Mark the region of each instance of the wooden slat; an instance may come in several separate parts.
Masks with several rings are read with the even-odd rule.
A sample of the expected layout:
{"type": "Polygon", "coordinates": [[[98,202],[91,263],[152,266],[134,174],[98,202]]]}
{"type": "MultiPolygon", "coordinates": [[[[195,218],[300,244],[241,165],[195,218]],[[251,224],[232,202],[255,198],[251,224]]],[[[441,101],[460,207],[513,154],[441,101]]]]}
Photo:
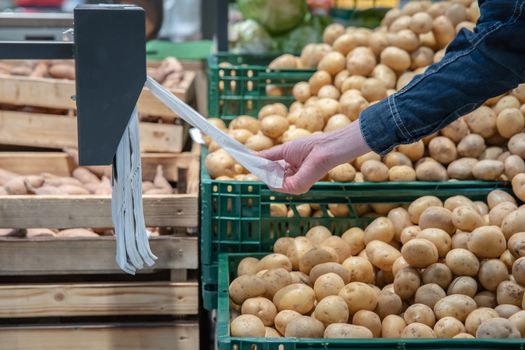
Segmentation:
{"type": "MultiPolygon", "coordinates": [[[[9,111],[0,111],[0,144],[29,146],[34,147],[59,148],[77,147],[77,118],[58,115],[9,111]]],[[[180,125],[169,124],[149,123],[144,122],[140,124],[140,144],[142,152],[180,152],[184,144],[184,127],[180,125]]]]}
{"type": "Polygon", "coordinates": [[[69,176],[74,168],[75,167],[73,159],[69,157],[66,153],[60,152],[0,152],[0,168],[24,175],[39,174],[43,172],[48,172],[60,176],[69,176]]]}
{"type": "MultiPolygon", "coordinates": [[[[44,172],[48,172],[60,176],[70,176],[75,165],[71,157],[65,153],[61,152],[0,152],[0,168],[14,172],[23,175],[39,174],[44,172]]],[[[187,168],[196,156],[188,151],[183,153],[145,153],[141,154],[142,160],[143,180],[152,180],[155,175],[157,165],[162,165],[164,176],[170,181],[178,182],[178,168],[187,168]]]]}
{"type": "MultiPolygon", "coordinates": [[[[111,197],[107,195],[79,196],[24,196],[0,196],[0,228],[44,228],[107,227],[112,227],[111,210],[111,197]]],[[[175,194],[173,195],[146,195],[143,198],[146,226],[198,227],[198,194],[175,194]]]]}
{"type": "MultiPolygon", "coordinates": [[[[45,238],[0,238],[0,276],[35,275],[95,274],[122,273],[115,262],[115,239],[111,237],[87,238],[45,238]]],[[[151,249],[158,259],[153,267],[140,270],[145,273],[163,269],[198,269],[198,237],[191,237],[160,236],[150,238],[151,249]]]]}
{"type": "MultiPolygon", "coordinates": [[[[32,106],[63,109],[76,109],[76,104],[70,97],[75,95],[75,81],[41,78],[17,77],[7,76],[3,76],[0,80],[0,103],[11,104],[23,106],[32,106]]],[[[173,119],[177,118],[175,114],[165,106],[148,91],[144,89],[138,100],[138,109],[139,113],[173,119]]],[[[176,96],[184,100],[192,97],[193,81],[195,77],[195,72],[185,72],[185,89],[172,91],[176,96]]]]}
{"type": "Polygon", "coordinates": [[[134,315],[193,315],[198,314],[198,282],[134,282],[129,283],[35,284],[20,284],[0,285],[0,318],[25,318],[40,317],[107,316],[134,315]]]}
{"type": "Polygon", "coordinates": [[[62,325],[50,326],[39,326],[29,327],[25,326],[9,327],[0,327],[0,342],[2,350],[129,350],[173,350],[177,349],[192,350],[199,350],[199,328],[197,322],[179,322],[126,325],[76,325],[66,326],[62,325]]]}

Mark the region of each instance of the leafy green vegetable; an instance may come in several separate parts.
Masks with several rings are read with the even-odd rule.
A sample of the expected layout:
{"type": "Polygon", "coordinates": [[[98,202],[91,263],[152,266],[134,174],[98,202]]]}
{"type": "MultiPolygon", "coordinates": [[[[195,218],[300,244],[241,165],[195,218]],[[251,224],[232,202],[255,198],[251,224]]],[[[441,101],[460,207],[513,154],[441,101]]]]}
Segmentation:
{"type": "Polygon", "coordinates": [[[324,16],[313,16],[308,14],[304,22],[294,29],[284,34],[278,36],[274,36],[275,46],[276,52],[296,53],[300,53],[306,44],[314,43],[318,43],[322,42],[322,37],[324,29],[331,23],[330,17],[324,16]]]}
{"type": "Polygon", "coordinates": [[[270,36],[260,24],[253,20],[247,20],[238,22],[230,26],[229,31],[229,39],[231,51],[234,53],[255,53],[257,54],[272,51],[274,43],[270,36]]]}
{"type": "Polygon", "coordinates": [[[252,19],[258,22],[271,34],[276,34],[285,32],[294,28],[302,22],[308,10],[306,0],[237,0],[238,5],[241,12],[246,19],[252,19]]]}

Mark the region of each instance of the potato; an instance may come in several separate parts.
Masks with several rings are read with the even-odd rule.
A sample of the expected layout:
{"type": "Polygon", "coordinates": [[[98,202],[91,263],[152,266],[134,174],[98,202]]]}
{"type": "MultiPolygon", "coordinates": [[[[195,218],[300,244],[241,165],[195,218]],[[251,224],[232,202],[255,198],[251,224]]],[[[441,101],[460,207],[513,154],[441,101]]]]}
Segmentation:
{"type": "Polygon", "coordinates": [[[474,300],[470,297],[465,295],[453,294],[455,295],[449,295],[440,300],[435,304],[434,309],[437,320],[447,316],[455,317],[457,319],[463,322],[472,311],[476,309],[476,304],[474,300]]]}
{"type": "Polygon", "coordinates": [[[406,326],[403,330],[401,334],[402,339],[403,338],[436,338],[436,336],[432,328],[424,324],[415,322],[406,326]]]}
{"type": "MultiPolygon", "coordinates": [[[[369,41],[369,45],[368,45],[373,52],[376,56],[379,56],[382,51],[387,47],[389,46],[389,42],[388,40],[387,33],[382,31],[374,31],[370,36],[369,41]]],[[[397,76],[396,79],[397,81],[397,76]]]]}
{"type": "MultiPolygon", "coordinates": [[[[504,164],[504,172],[508,179],[512,180],[517,176],[522,173],[525,173],[525,164],[524,160],[520,157],[516,155],[510,155],[505,159],[504,164]]],[[[520,181],[516,180],[516,184],[520,183],[518,182],[520,181]]],[[[518,184],[517,186],[517,190],[520,188],[518,184]]]]}
{"type": "Polygon", "coordinates": [[[393,46],[389,46],[382,51],[380,57],[381,63],[387,66],[393,70],[397,72],[402,72],[410,68],[411,64],[411,59],[410,54],[406,51],[400,48],[393,46]]]}
{"type": "Polygon", "coordinates": [[[513,154],[520,156],[522,158],[524,158],[525,154],[525,133],[520,133],[513,135],[508,142],[507,146],[508,146],[509,151],[513,154]]]}
{"type": "Polygon", "coordinates": [[[460,157],[467,157],[478,158],[483,152],[486,148],[485,142],[482,136],[475,134],[469,134],[462,139],[457,146],[457,152],[460,157]]]}
{"type": "Polygon", "coordinates": [[[325,29],[323,33],[323,42],[330,45],[333,44],[336,39],[345,33],[345,29],[344,26],[338,23],[335,23],[328,25],[325,29]]]}
{"type": "Polygon", "coordinates": [[[447,290],[447,295],[457,294],[461,294],[469,296],[473,298],[475,297],[478,288],[476,280],[474,278],[467,276],[459,276],[454,279],[450,284],[447,290]]]}
{"type": "Polygon", "coordinates": [[[391,246],[389,244],[379,240],[373,240],[366,245],[366,251],[368,258],[373,265],[385,271],[391,271],[394,261],[402,255],[398,250],[391,246]]]}
{"type": "Polygon", "coordinates": [[[399,295],[404,300],[411,298],[415,294],[417,290],[420,286],[421,282],[418,272],[414,268],[408,267],[400,270],[395,276],[394,283],[394,287],[395,293],[399,295]]]}
{"type": "Polygon", "coordinates": [[[347,304],[350,315],[354,315],[357,311],[362,310],[374,310],[377,304],[377,294],[372,287],[365,283],[361,282],[350,282],[341,289],[338,295],[343,298],[347,304]]]}
{"type": "Polygon", "coordinates": [[[510,138],[514,135],[523,132],[525,122],[522,114],[518,108],[508,108],[503,110],[498,114],[496,123],[498,132],[500,135],[506,138],[510,138]]]}
{"type": "MultiPolygon", "coordinates": [[[[280,103],[273,103],[275,104],[271,104],[263,106],[260,110],[258,114],[258,119],[261,120],[265,117],[269,115],[279,115],[285,117],[286,117],[288,110],[286,106],[280,103]]],[[[291,111],[292,107],[290,107],[291,111]]]]}
{"type": "Polygon", "coordinates": [[[491,225],[493,225],[500,226],[504,218],[510,213],[516,210],[517,210],[517,208],[515,204],[510,202],[504,202],[496,205],[494,208],[490,210],[489,215],[489,220],[491,225]]]}
{"type": "Polygon", "coordinates": [[[443,164],[448,164],[453,161],[457,158],[457,153],[455,145],[451,140],[443,136],[439,136],[431,140],[429,144],[429,150],[430,156],[439,162],[443,164]]]}
{"type": "Polygon", "coordinates": [[[318,302],[315,308],[313,315],[316,319],[322,322],[326,326],[333,323],[347,323],[349,315],[348,307],[344,299],[337,295],[331,295],[324,298],[318,302]]]}
{"type": "Polygon", "coordinates": [[[338,274],[330,272],[320,276],[317,278],[314,284],[314,293],[315,291],[317,302],[328,296],[334,295],[338,295],[339,291],[343,288],[345,284],[342,278],[338,274]]]}
{"type": "Polygon", "coordinates": [[[313,285],[314,284],[310,283],[310,279],[309,276],[299,271],[293,271],[289,273],[291,278],[291,283],[289,284],[296,283],[302,283],[312,287],[313,285]]]}
{"type": "Polygon", "coordinates": [[[230,297],[236,304],[241,305],[246,299],[256,297],[262,296],[266,292],[266,288],[265,283],[263,279],[254,275],[243,275],[238,277],[232,281],[229,287],[229,293],[230,297]]]}
{"type": "Polygon", "coordinates": [[[522,338],[524,337],[525,333],[525,311],[519,311],[508,318],[511,323],[516,327],[520,333],[522,338]]]}
{"type": "Polygon", "coordinates": [[[431,241],[424,239],[416,238],[409,241],[402,246],[401,253],[403,257],[409,265],[420,268],[426,267],[432,264],[437,262],[439,256],[438,251],[435,245],[431,241]]]}
{"type": "Polygon", "coordinates": [[[256,134],[247,139],[246,143],[245,141],[245,146],[250,149],[254,151],[260,151],[271,148],[274,144],[274,143],[271,138],[270,138],[266,136],[261,132],[260,132],[256,134]]]}
{"type": "Polygon", "coordinates": [[[450,234],[454,233],[456,229],[452,221],[452,213],[448,209],[441,207],[433,206],[435,207],[429,207],[424,210],[419,218],[419,225],[421,229],[432,228],[438,228],[443,230],[450,234]]]}
{"type": "Polygon", "coordinates": [[[291,126],[287,131],[283,133],[282,138],[283,143],[295,140],[311,135],[311,133],[307,130],[299,128],[294,127],[296,126],[291,126]]]}
{"type": "Polygon", "coordinates": [[[453,317],[446,316],[437,321],[433,329],[438,339],[439,338],[452,338],[459,334],[466,332],[465,327],[462,322],[453,317]]]}
{"type": "Polygon", "coordinates": [[[334,323],[327,326],[324,333],[324,338],[373,338],[373,334],[368,328],[361,326],[356,325],[352,325],[345,323],[334,323]]]}
{"type": "Polygon", "coordinates": [[[446,168],[441,164],[431,158],[430,158],[425,161],[417,165],[416,166],[416,176],[418,180],[423,181],[448,181],[448,174],[446,168]]]}
{"type": "Polygon", "coordinates": [[[494,308],[496,305],[496,294],[490,291],[482,291],[478,293],[477,293],[474,299],[478,307],[483,307],[494,308]]]}
{"type": "Polygon", "coordinates": [[[295,311],[291,310],[285,310],[278,312],[274,320],[274,323],[277,330],[284,336],[285,332],[286,327],[290,321],[298,317],[299,317],[303,316],[301,314],[295,311]]]}
{"type": "Polygon", "coordinates": [[[470,113],[463,117],[472,133],[477,134],[485,138],[490,137],[495,134],[496,130],[496,124],[497,116],[491,108],[484,106],[482,106],[470,113]]]}
{"type": "Polygon", "coordinates": [[[340,100],[347,98],[354,97],[358,97],[362,96],[360,91],[364,83],[367,79],[366,77],[358,75],[351,75],[344,80],[341,86],[341,91],[343,94],[340,100]]]}
{"type": "Polygon", "coordinates": [[[373,337],[379,338],[381,335],[381,320],[379,316],[375,313],[371,311],[365,310],[361,310],[356,312],[353,316],[352,320],[352,324],[358,326],[362,326],[368,329],[372,332],[373,337]]]}
{"type": "MultiPolygon", "coordinates": [[[[350,119],[345,115],[343,114],[336,114],[329,118],[323,130],[323,132],[328,132],[343,128],[351,123],[350,119]]],[[[353,179],[352,180],[348,180],[348,181],[352,181],[353,179]]]]}
{"type": "Polygon", "coordinates": [[[390,24],[389,28],[389,32],[397,32],[401,30],[409,28],[411,21],[411,17],[407,15],[404,15],[397,18],[390,24]]]}
{"type": "Polygon", "coordinates": [[[432,30],[432,17],[428,14],[425,12],[419,12],[412,15],[410,23],[410,30],[417,34],[423,34],[428,32],[432,30]]]}
{"type": "Polygon", "coordinates": [[[364,237],[364,232],[362,229],[355,227],[356,228],[351,228],[344,232],[341,237],[344,241],[348,243],[350,247],[350,251],[351,255],[356,255],[365,248],[364,237]]]}
{"type": "Polygon", "coordinates": [[[422,141],[418,141],[418,142],[410,144],[402,145],[397,146],[397,151],[406,155],[410,160],[415,161],[416,161],[423,157],[424,153],[424,144],[422,141]]]}
{"type": "Polygon", "coordinates": [[[387,89],[385,85],[381,80],[374,78],[366,79],[361,88],[361,92],[364,98],[365,98],[370,102],[377,101],[387,97],[387,89]]]}
{"type": "Polygon", "coordinates": [[[506,249],[506,241],[504,236],[499,227],[495,226],[486,226],[480,227],[471,232],[467,243],[468,249],[480,258],[498,258],[506,249]]]}
{"type": "Polygon", "coordinates": [[[495,309],[499,316],[503,318],[509,318],[513,315],[521,311],[521,308],[515,305],[507,304],[501,304],[497,306],[496,305],[495,309]]]}
{"type": "Polygon", "coordinates": [[[444,16],[439,16],[433,20],[432,32],[436,40],[437,47],[442,48],[446,47],[454,38],[456,33],[455,32],[454,26],[448,18],[444,16]]]}
{"type": "Polygon", "coordinates": [[[387,166],[380,162],[375,160],[368,160],[363,163],[361,167],[361,171],[366,181],[375,182],[380,182],[387,181],[389,175],[387,166]]]}
{"type": "Polygon", "coordinates": [[[258,271],[271,269],[276,268],[283,268],[288,271],[292,271],[292,264],[290,260],[287,256],[283,254],[274,253],[264,256],[259,262],[257,267],[258,271]]]}
{"type": "Polygon", "coordinates": [[[372,77],[382,82],[385,89],[390,89],[395,88],[397,80],[397,76],[395,72],[389,67],[383,64],[378,64],[373,70],[371,74],[372,77]]]}
{"type": "Polygon", "coordinates": [[[354,75],[369,76],[375,67],[377,62],[375,56],[373,52],[370,48],[366,47],[357,47],[348,53],[346,63],[346,67],[350,74],[350,75],[354,75]]]}
{"type": "Polygon", "coordinates": [[[460,333],[456,335],[452,338],[457,339],[471,339],[476,338],[470,334],[466,333],[460,333]]]}
{"type": "Polygon", "coordinates": [[[461,207],[464,206],[469,207],[477,212],[476,207],[473,201],[466,197],[462,195],[455,195],[457,196],[453,196],[446,199],[443,206],[447,209],[453,212],[457,207],[461,207]]]}
{"type": "Polygon", "coordinates": [[[490,259],[482,262],[479,270],[478,277],[479,283],[487,290],[491,291],[495,291],[500,283],[508,279],[508,270],[506,266],[503,262],[498,259],[490,259]]]}
{"type": "Polygon", "coordinates": [[[400,165],[402,166],[395,166],[389,169],[388,173],[389,181],[396,182],[400,182],[415,181],[416,179],[416,173],[414,169],[412,167],[404,165],[400,165]]]}
{"type": "Polygon", "coordinates": [[[509,250],[507,250],[501,255],[499,260],[504,263],[508,270],[510,271],[514,262],[516,259],[509,250]]]}
{"type": "Polygon", "coordinates": [[[429,306],[422,304],[417,303],[409,306],[405,311],[403,315],[406,323],[408,324],[417,323],[421,323],[426,325],[430,327],[434,327],[435,322],[435,318],[433,310],[429,306]]]}
{"type": "Polygon", "coordinates": [[[322,226],[318,225],[320,226],[315,226],[309,229],[306,234],[305,237],[311,242],[313,246],[318,246],[322,243],[321,242],[328,238],[332,236],[332,234],[326,227],[322,226]]]}
{"type": "Polygon", "coordinates": [[[322,338],[324,333],[324,326],[322,322],[311,317],[307,316],[301,316],[291,319],[286,326],[284,337],[310,338],[322,338]]]}
{"type": "Polygon", "coordinates": [[[209,174],[212,178],[216,178],[222,176],[233,176],[233,167],[235,162],[233,158],[225,151],[222,148],[207,155],[205,160],[205,164],[209,174]]]}
{"type": "MultiPolygon", "coordinates": [[[[275,242],[273,246],[273,252],[276,253],[286,255],[288,249],[294,242],[294,238],[290,237],[279,237],[275,242]]],[[[281,215],[284,216],[286,215],[281,215]]]]}
{"type": "Polygon", "coordinates": [[[414,303],[425,305],[432,309],[438,301],[446,296],[445,292],[438,284],[434,283],[428,283],[430,284],[425,284],[419,287],[416,292],[414,298],[414,303]]]}
{"type": "Polygon", "coordinates": [[[394,237],[398,242],[401,238],[401,234],[405,228],[412,226],[412,222],[410,221],[410,217],[408,211],[400,206],[399,208],[395,208],[389,211],[387,218],[391,221],[394,228],[394,237]]]}
{"type": "MultiPolygon", "coordinates": [[[[525,256],[525,232],[520,232],[513,234],[509,239],[507,245],[508,243],[508,249],[510,252],[516,259],[525,256]]],[[[516,211],[510,214],[504,219],[504,223],[507,218],[511,215],[517,212],[519,213],[521,211],[519,210],[516,211]]]]}
{"type": "Polygon", "coordinates": [[[477,330],[481,324],[485,321],[490,319],[499,317],[498,313],[494,309],[483,307],[475,310],[470,313],[466,319],[465,324],[466,331],[472,335],[476,335],[477,330]]]}
{"type": "Polygon", "coordinates": [[[493,181],[497,180],[502,175],[504,170],[504,166],[503,162],[496,160],[482,160],[473,165],[472,172],[475,178],[480,180],[493,181]]]}
{"type": "MultiPolygon", "coordinates": [[[[331,85],[326,85],[322,87],[318,91],[317,95],[320,100],[325,99],[332,99],[336,101],[340,98],[341,94],[340,92],[335,86],[331,85]]],[[[324,118],[327,119],[331,116],[329,115],[324,118]]]]}
{"type": "Polygon", "coordinates": [[[346,63],[345,56],[341,52],[333,51],[326,54],[320,61],[318,65],[318,69],[325,71],[334,76],[345,68],[346,63]]]}
{"type": "Polygon", "coordinates": [[[403,305],[401,298],[396,294],[394,292],[382,290],[378,295],[378,300],[377,305],[375,311],[379,316],[382,319],[389,315],[397,315],[402,311],[403,305]]]}
{"type": "Polygon", "coordinates": [[[509,213],[503,220],[501,224],[501,228],[503,233],[508,240],[508,247],[512,254],[516,257],[522,256],[517,254],[522,254],[517,250],[521,250],[521,244],[516,245],[517,243],[522,241],[521,236],[516,236],[513,241],[512,236],[519,232],[525,231],[525,219],[524,215],[525,211],[525,207],[522,206],[513,212],[509,213]]]}
{"type": "Polygon", "coordinates": [[[279,311],[286,310],[291,310],[296,311],[302,314],[306,314],[313,309],[315,300],[315,291],[310,287],[301,283],[295,283],[286,286],[276,292],[273,298],[273,302],[279,311]]]}
{"type": "Polygon", "coordinates": [[[452,240],[449,234],[443,230],[436,228],[426,228],[416,235],[418,239],[425,239],[433,243],[437,249],[439,257],[444,257],[452,247],[452,240]]]}
{"type": "Polygon", "coordinates": [[[237,270],[237,276],[246,275],[252,275],[258,272],[258,264],[259,260],[255,258],[251,257],[247,257],[243,259],[242,259],[239,264],[237,270]]]}
{"type": "Polygon", "coordinates": [[[296,270],[299,268],[299,262],[305,253],[314,248],[310,240],[305,237],[296,237],[293,243],[288,247],[286,255],[289,257],[293,269],[296,270]]]}
{"type": "Polygon", "coordinates": [[[362,257],[356,256],[347,258],[342,265],[350,274],[350,281],[355,282],[373,283],[375,280],[375,275],[373,266],[370,261],[362,257]]]}
{"type": "Polygon", "coordinates": [[[519,109],[521,105],[520,101],[514,96],[510,95],[507,95],[498,100],[496,104],[494,105],[493,109],[495,113],[499,115],[503,110],[510,108],[514,108],[519,109]]]}
{"type": "Polygon", "coordinates": [[[274,59],[268,66],[269,68],[276,69],[292,69],[297,68],[297,62],[296,57],[290,54],[284,54],[274,59]]]}
{"type": "Polygon", "coordinates": [[[311,269],[316,265],[323,263],[330,262],[338,262],[338,256],[336,252],[332,249],[328,247],[322,248],[318,248],[314,247],[314,248],[305,253],[299,260],[299,270],[305,274],[309,274],[311,269]]]}
{"type": "Polygon", "coordinates": [[[422,276],[424,284],[434,283],[438,285],[443,288],[447,288],[450,283],[451,283],[452,279],[452,273],[449,267],[442,263],[436,263],[427,267],[423,272],[422,276]]]}
{"type": "Polygon", "coordinates": [[[512,178],[512,186],[513,192],[519,199],[523,201],[525,198],[525,173],[521,173],[516,175],[512,178]]]}
{"type": "Polygon", "coordinates": [[[442,201],[438,198],[434,196],[424,196],[417,199],[410,204],[408,210],[409,215],[411,221],[415,224],[419,223],[420,216],[427,208],[432,207],[442,207],[443,205],[442,201]]]}
{"type": "Polygon", "coordinates": [[[502,281],[498,286],[496,290],[496,295],[498,304],[508,304],[515,305],[521,307],[522,305],[523,296],[525,288],[518,284],[514,282],[510,281],[502,281]]]}
{"type": "Polygon", "coordinates": [[[313,106],[309,106],[302,109],[300,113],[299,117],[295,124],[299,128],[307,130],[311,132],[320,131],[324,128],[324,121],[323,117],[319,108],[313,106]]]}
{"type": "Polygon", "coordinates": [[[279,332],[275,329],[271,327],[265,327],[265,338],[278,338],[282,337],[279,332]]]}
{"type": "Polygon", "coordinates": [[[334,41],[332,45],[333,50],[345,56],[352,50],[359,45],[358,41],[356,37],[356,36],[346,33],[337,37],[334,41]]]}
{"type": "Polygon", "coordinates": [[[512,270],[512,275],[518,284],[524,285],[525,279],[525,273],[524,269],[525,263],[525,257],[520,257],[513,263],[512,270]]]}
{"type": "Polygon", "coordinates": [[[354,160],[354,164],[355,168],[359,171],[361,170],[361,167],[366,161],[371,160],[381,161],[381,156],[374,152],[370,152],[358,157],[354,160]]]}
{"type": "Polygon", "coordinates": [[[446,137],[457,143],[462,139],[469,134],[469,128],[464,118],[459,118],[448,125],[444,128],[440,130],[441,134],[446,137]]]}
{"type": "Polygon", "coordinates": [[[328,175],[329,175],[330,179],[336,182],[349,182],[353,181],[355,177],[356,171],[352,165],[348,163],[344,163],[344,164],[339,165],[329,171],[328,175]]]}
{"type": "Polygon", "coordinates": [[[262,321],[257,317],[253,315],[249,314],[245,314],[237,317],[231,322],[230,327],[231,336],[236,337],[265,337],[265,327],[262,321]]]}
{"type": "Polygon", "coordinates": [[[415,33],[408,29],[403,29],[395,33],[387,33],[387,38],[391,46],[399,48],[408,52],[412,52],[416,50],[419,46],[419,35],[413,34],[415,33]]]}
{"type": "Polygon", "coordinates": [[[274,319],[277,313],[277,310],[274,304],[269,299],[262,297],[258,297],[254,298],[249,298],[244,301],[242,305],[241,312],[243,314],[250,314],[258,317],[262,321],[265,326],[272,326],[274,322],[274,319]]]}
{"type": "Polygon", "coordinates": [[[493,190],[488,194],[487,198],[487,202],[489,206],[490,209],[494,208],[497,205],[503,202],[510,202],[516,204],[516,200],[513,198],[511,194],[502,190],[493,190]]]}
{"type": "Polygon", "coordinates": [[[306,102],[311,96],[310,87],[310,85],[306,82],[298,82],[294,87],[292,93],[295,99],[296,100],[302,103],[306,102]]]}
{"type": "Polygon", "coordinates": [[[264,296],[268,298],[272,299],[276,292],[280,289],[292,283],[292,278],[289,271],[281,267],[276,268],[272,268],[267,270],[260,276],[265,283],[266,289],[264,296]]]}
{"type": "Polygon", "coordinates": [[[322,70],[319,70],[313,74],[308,81],[310,88],[310,93],[312,96],[317,95],[317,94],[321,87],[328,85],[332,83],[332,79],[331,75],[327,72],[322,70]]]}
{"type": "Polygon", "coordinates": [[[382,326],[382,338],[400,338],[403,331],[406,326],[406,323],[402,317],[395,315],[388,315],[383,319],[382,326]]]}
{"type": "Polygon", "coordinates": [[[479,262],[477,258],[473,253],[468,250],[459,248],[460,249],[452,249],[446,256],[445,260],[446,264],[454,274],[458,275],[471,276],[476,276],[479,270],[479,262]]]}
{"type": "Polygon", "coordinates": [[[398,204],[384,203],[371,203],[370,205],[375,213],[376,213],[380,215],[386,215],[392,210],[400,206],[398,204]]]}
{"type": "Polygon", "coordinates": [[[514,324],[507,319],[498,317],[494,317],[484,321],[478,328],[476,332],[476,338],[520,338],[521,334],[514,324]]]}
{"type": "Polygon", "coordinates": [[[395,233],[395,228],[391,220],[384,217],[380,217],[371,222],[367,227],[364,232],[364,243],[367,244],[374,240],[379,240],[387,243],[391,241],[394,237],[395,233]]]}

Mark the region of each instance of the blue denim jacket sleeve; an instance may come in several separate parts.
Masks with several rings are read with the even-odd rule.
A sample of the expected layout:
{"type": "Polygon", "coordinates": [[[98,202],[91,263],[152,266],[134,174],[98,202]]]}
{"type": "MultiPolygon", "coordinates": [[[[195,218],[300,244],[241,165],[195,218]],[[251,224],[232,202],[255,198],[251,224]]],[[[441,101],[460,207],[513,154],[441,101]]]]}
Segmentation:
{"type": "Polygon", "coordinates": [[[380,154],[385,154],[398,144],[412,143],[439,130],[458,118],[474,110],[489,98],[505,93],[525,81],[525,0],[479,0],[481,15],[473,33],[463,28],[449,45],[445,55],[439,63],[431,65],[423,74],[417,76],[406,86],[396,93],[364,110],[360,116],[360,125],[363,136],[370,148],[380,154]]]}

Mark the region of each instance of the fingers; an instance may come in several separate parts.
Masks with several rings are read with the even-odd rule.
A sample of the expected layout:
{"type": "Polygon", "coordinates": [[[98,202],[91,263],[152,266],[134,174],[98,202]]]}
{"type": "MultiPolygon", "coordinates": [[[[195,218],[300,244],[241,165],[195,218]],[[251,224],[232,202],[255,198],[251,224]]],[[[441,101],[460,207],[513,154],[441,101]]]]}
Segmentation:
{"type": "Polygon", "coordinates": [[[284,149],[283,145],[281,145],[262,151],[258,153],[258,155],[269,160],[271,160],[275,161],[284,159],[283,151],[284,149]]]}
{"type": "Polygon", "coordinates": [[[298,170],[290,176],[286,176],[284,180],[283,188],[278,191],[293,194],[301,194],[305,193],[319,180],[324,176],[326,172],[323,167],[319,166],[318,162],[315,161],[315,157],[308,157],[298,170]]]}

